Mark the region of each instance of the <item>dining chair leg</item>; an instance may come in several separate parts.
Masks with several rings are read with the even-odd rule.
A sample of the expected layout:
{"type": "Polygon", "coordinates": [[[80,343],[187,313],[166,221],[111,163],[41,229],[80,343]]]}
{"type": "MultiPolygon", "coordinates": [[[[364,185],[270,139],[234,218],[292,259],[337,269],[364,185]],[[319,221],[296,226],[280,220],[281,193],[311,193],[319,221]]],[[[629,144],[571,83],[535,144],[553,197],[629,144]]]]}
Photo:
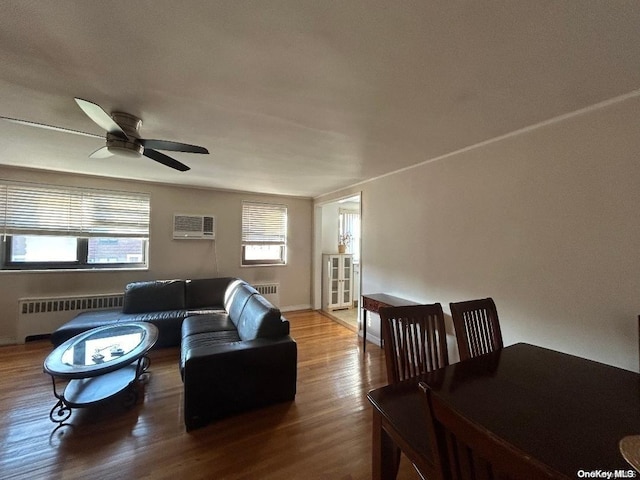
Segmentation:
{"type": "Polygon", "coordinates": [[[373,416],[372,447],[372,480],[395,480],[397,476],[400,460],[400,450],[382,426],[382,418],[379,412],[374,409],[373,416]]]}

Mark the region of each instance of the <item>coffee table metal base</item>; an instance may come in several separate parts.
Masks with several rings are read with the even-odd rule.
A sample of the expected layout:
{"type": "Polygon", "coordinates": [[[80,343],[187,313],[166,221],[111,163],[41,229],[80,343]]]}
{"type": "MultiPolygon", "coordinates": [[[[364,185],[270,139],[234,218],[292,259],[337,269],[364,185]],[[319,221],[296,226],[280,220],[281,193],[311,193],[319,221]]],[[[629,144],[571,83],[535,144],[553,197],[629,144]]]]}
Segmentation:
{"type": "Polygon", "coordinates": [[[69,380],[61,393],[58,392],[55,375],[51,375],[54,395],[58,400],[50,412],[50,420],[61,425],[70,418],[73,408],[81,408],[107,400],[128,389],[129,393],[125,401],[125,405],[134,405],[138,398],[138,393],[135,387],[138,381],[145,379],[148,374],[147,370],[150,364],[150,357],[144,356],[133,363],[117,370],[104,374],[92,377],[73,379],[69,380]]]}

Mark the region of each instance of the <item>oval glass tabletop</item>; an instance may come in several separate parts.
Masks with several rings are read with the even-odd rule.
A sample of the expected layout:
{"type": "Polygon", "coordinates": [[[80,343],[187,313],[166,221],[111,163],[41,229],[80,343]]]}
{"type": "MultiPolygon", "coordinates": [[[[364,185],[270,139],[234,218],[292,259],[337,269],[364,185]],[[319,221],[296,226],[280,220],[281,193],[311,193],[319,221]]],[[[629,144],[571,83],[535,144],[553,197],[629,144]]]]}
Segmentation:
{"type": "Polygon", "coordinates": [[[154,325],[144,322],[133,322],[105,326],[92,329],[73,337],[59,346],[45,359],[44,366],[45,372],[58,376],[65,376],[71,378],[83,378],[101,374],[118,369],[137,360],[147,352],[157,340],[158,332],[154,325]]]}

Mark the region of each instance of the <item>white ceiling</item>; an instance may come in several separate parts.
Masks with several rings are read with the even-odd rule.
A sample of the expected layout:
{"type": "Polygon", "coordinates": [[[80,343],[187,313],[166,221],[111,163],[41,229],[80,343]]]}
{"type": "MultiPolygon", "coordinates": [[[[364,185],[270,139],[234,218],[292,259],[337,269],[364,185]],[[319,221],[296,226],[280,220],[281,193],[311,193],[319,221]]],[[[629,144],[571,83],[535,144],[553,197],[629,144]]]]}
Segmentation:
{"type": "Polygon", "coordinates": [[[0,126],[0,164],[169,183],[302,196],[315,196],[405,167],[640,89],[640,2],[615,0],[532,1],[324,0],[198,1],[88,1],[4,0],[0,8],[0,116],[19,118],[99,134],[103,133],[75,104],[73,96],[99,103],[106,111],[125,111],[143,118],[142,136],[207,146],[211,155],[172,154],[193,169],[182,174],[145,158],[88,160],[87,156],[102,145],[100,140],[3,122],[0,126]]]}

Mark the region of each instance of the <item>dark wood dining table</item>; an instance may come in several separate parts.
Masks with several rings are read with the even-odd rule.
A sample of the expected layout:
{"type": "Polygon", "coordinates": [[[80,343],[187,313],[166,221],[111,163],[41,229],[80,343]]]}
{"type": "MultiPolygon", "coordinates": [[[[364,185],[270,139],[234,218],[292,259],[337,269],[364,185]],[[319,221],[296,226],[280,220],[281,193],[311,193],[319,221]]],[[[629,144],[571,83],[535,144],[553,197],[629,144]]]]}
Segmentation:
{"type": "Polygon", "coordinates": [[[640,374],[582,358],[519,342],[492,353],[454,364],[411,380],[373,390],[367,395],[373,407],[373,479],[395,479],[394,450],[398,447],[430,478],[436,477],[429,441],[426,431],[426,403],[417,385],[419,381],[427,382],[437,395],[467,417],[568,478],[608,478],[598,475],[611,473],[611,478],[636,478],[636,473],[624,459],[619,451],[619,442],[623,437],[640,433],[640,374]]]}

